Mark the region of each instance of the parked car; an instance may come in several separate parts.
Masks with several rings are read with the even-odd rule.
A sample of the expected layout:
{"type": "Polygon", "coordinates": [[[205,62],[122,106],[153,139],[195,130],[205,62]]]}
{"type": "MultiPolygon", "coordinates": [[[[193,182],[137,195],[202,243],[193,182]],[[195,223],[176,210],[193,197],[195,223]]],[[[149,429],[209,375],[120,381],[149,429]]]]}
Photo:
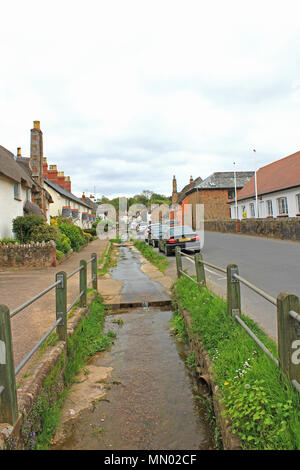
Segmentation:
{"type": "Polygon", "coordinates": [[[139,232],[143,232],[147,229],[148,225],[149,224],[145,223],[141,222],[143,223],[139,223],[136,228],[136,231],[139,232]]]}
{"type": "Polygon", "coordinates": [[[183,225],[185,226],[174,226],[169,228],[163,232],[161,238],[158,243],[159,251],[164,252],[166,256],[168,256],[175,252],[176,246],[179,246],[182,250],[186,250],[195,253],[200,253],[200,239],[198,234],[189,226],[183,225]]]}
{"type": "Polygon", "coordinates": [[[163,232],[167,230],[170,226],[168,225],[162,225],[158,224],[150,227],[148,235],[148,243],[154,247],[158,247],[158,243],[160,238],[161,238],[163,232]]]}

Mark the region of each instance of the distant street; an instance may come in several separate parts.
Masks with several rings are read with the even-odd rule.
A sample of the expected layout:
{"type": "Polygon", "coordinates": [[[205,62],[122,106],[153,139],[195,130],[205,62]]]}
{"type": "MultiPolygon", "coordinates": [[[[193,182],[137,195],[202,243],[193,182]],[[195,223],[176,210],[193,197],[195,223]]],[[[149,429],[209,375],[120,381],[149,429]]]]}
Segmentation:
{"type": "MultiPolygon", "coordinates": [[[[296,242],[268,239],[263,238],[213,232],[206,232],[203,251],[202,253],[204,260],[225,268],[229,264],[235,263],[239,266],[239,274],[274,297],[281,292],[286,291],[300,296],[300,279],[299,275],[300,263],[300,244],[296,242]]],[[[276,307],[246,287],[241,286],[243,312],[253,318],[272,338],[277,339],[276,307]]],[[[206,277],[215,283],[218,294],[226,294],[226,277],[221,273],[215,272],[210,268],[206,270],[206,277]]],[[[170,264],[165,273],[175,277],[175,257],[171,255],[168,259],[170,264]]],[[[193,263],[184,259],[184,269],[188,269],[190,273],[194,273],[193,263]]]]}

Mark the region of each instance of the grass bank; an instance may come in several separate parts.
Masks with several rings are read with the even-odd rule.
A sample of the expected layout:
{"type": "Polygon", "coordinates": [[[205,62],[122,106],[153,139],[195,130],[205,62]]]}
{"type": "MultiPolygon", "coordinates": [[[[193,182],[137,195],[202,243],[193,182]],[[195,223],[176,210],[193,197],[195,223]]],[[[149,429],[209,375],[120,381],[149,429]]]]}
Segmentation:
{"type": "MultiPolygon", "coordinates": [[[[47,377],[44,382],[42,390],[35,404],[22,429],[22,438],[25,449],[42,450],[48,449],[56,429],[60,422],[60,412],[66,396],[78,373],[86,364],[88,357],[93,355],[110,347],[115,336],[114,332],[103,333],[106,306],[103,304],[98,295],[89,307],[89,313],[81,319],[74,333],[68,340],[66,362],[62,356],[55,366],[52,367],[51,372],[47,377]]],[[[13,449],[13,441],[9,446],[13,449]]]]}
{"type": "Polygon", "coordinates": [[[164,273],[165,270],[168,265],[168,260],[164,257],[160,255],[151,247],[145,242],[141,241],[134,241],[134,246],[141,252],[144,257],[154,265],[162,272],[164,273]]]}
{"type": "MultiPolygon", "coordinates": [[[[181,277],[175,285],[179,300],[174,300],[175,304],[179,301],[182,307],[188,311],[192,319],[191,330],[193,336],[200,337],[204,348],[208,352],[213,365],[213,372],[222,397],[223,403],[226,409],[226,416],[230,418],[233,432],[239,436],[243,449],[276,450],[300,450],[300,394],[296,392],[288,380],[281,380],[279,370],[237,322],[227,314],[227,303],[206,289],[199,290],[197,286],[185,277],[181,277]]],[[[278,357],[276,344],[248,317],[242,316],[243,320],[274,355],[278,357]]],[[[174,315],[173,324],[181,334],[186,334],[180,314],[177,310],[174,315]]]]}

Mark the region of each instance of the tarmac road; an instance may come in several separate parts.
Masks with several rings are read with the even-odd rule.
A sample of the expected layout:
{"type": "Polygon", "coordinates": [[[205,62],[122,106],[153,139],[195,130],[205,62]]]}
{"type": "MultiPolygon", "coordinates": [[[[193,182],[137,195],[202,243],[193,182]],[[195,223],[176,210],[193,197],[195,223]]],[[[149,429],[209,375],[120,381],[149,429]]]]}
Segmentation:
{"type": "MultiPolygon", "coordinates": [[[[278,240],[249,236],[211,232],[205,232],[204,245],[202,252],[204,260],[224,268],[229,264],[238,264],[240,275],[271,295],[276,298],[280,292],[288,292],[300,296],[300,242],[278,240]]],[[[255,320],[273,339],[277,339],[276,307],[246,287],[241,285],[242,305],[243,312],[255,320]]],[[[216,293],[226,295],[226,276],[221,273],[215,272],[210,268],[206,269],[206,277],[216,284],[216,293]]],[[[171,256],[169,260],[170,264],[165,273],[172,277],[176,276],[175,257],[171,256]]],[[[185,258],[183,267],[191,273],[195,273],[193,264],[185,258]]]]}

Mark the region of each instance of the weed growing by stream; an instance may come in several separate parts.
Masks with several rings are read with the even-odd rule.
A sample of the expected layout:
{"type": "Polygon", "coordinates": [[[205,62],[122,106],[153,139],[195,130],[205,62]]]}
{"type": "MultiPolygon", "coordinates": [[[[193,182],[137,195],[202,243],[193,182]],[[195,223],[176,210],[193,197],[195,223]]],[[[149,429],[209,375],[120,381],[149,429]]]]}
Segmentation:
{"type": "Polygon", "coordinates": [[[145,242],[143,241],[134,241],[134,246],[141,252],[143,256],[155,266],[163,273],[168,265],[168,260],[164,257],[160,255],[151,247],[145,242]]]}
{"type": "MultiPolygon", "coordinates": [[[[228,315],[226,302],[210,292],[206,289],[200,289],[188,279],[182,276],[176,284],[179,301],[182,307],[188,311],[192,319],[192,334],[200,337],[203,345],[213,362],[213,369],[217,383],[222,394],[227,416],[232,420],[232,429],[239,437],[244,449],[277,450],[300,449],[300,397],[288,381],[281,378],[279,369],[275,365],[255,343],[252,339],[233,318],[228,315]]],[[[277,357],[277,345],[248,317],[242,316],[243,321],[248,325],[272,353],[277,357]]]]}

